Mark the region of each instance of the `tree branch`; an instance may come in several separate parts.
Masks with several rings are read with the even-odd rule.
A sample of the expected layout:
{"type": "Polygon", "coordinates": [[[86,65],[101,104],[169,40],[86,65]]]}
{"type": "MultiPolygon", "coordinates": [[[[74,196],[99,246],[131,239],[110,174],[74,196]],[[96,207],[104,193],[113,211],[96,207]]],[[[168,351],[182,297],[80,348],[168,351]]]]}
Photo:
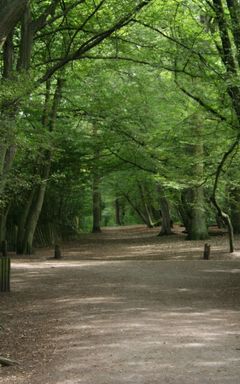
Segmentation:
{"type": "Polygon", "coordinates": [[[49,78],[57,71],[63,67],[70,62],[80,59],[85,53],[89,51],[93,48],[101,43],[115,32],[132,22],[133,15],[139,12],[153,0],[144,0],[130,12],[125,16],[108,29],[92,37],[81,45],[77,50],[62,58],[59,62],[54,65],[47,71],[43,77],[39,79],[39,83],[45,82],[49,78]]]}
{"type": "Polygon", "coordinates": [[[213,114],[217,117],[222,121],[227,121],[226,117],[221,114],[212,107],[206,103],[199,97],[194,95],[188,91],[175,80],[176,83],[183,93],[185,93],[187,96],[191,98],[204,108],[207,112],[209,112],[213,114]]]}
{"type": "Polygon", "coordinates": [[[115,60],[131,62],[142,65],[146,65],[151,67],[153,68],[160,69],[176,73],[183,73],[191,77],[192,78],[198,78],[200,77],[189,72],[184,69],[178,69],[166,66],[160,63],[155,63],[144,60],[136,59],[131,57],[127,57],[116,55],[117,56],[99,55],[84,55],[80,58],[82,59],[97,60],[115,60]]]}
{"type": "Polygon", "coordinates": [[[156,175],[156,171],[150,168],[145,167],[140,165],[135,162],[128,159],[123,158],[120,154],[119,156],[119,152],[116,152],[112,150],[112,149],[108,147],[107,149],[108,149],[110,153],[119,159],[123,162],[131,165],[134,166],[134,167],[149,173],[156,175]]]}
{"type": "Polygon", "coordinates": [[[32,27],[33,33],[35,33],[45,27],[47,23],[47,19],[49,15],[51,15],[53,16],[55,12],[57,6],[60,1],[61,0],[52,0],[50,4],[39,18],[32,22],[32,27]]]}

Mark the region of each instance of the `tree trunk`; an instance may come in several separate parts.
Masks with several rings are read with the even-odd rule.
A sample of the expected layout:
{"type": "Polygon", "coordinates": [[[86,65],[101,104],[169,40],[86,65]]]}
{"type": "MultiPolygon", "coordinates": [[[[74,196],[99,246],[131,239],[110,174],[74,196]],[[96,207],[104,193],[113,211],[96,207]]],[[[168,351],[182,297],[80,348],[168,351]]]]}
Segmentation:
{"type": "Polygon", "coordinates": [[[181,196],[180,196],[178,204],[178,211],[182,222],[185,228],[185,230],[188,234],[190,232],[191,224],[191,218],[190,214],[186,197],[186,190],[181,192],[181,196]]]}
{"type": "Polygon", "coordinates": [[[229,241],[229,249],[230,253],[233,253],[234,251],[234,236],[232,224],[229,215],[222,211],[219,205],[218,204],[215,196],[216,190],[214,190],[214,194],[212,195],[211,200],[212,204],[213,204],[217,211],[219,216],[224,222],[227,227],[228,231],[229,241]]]}
{"type": "Polygon", "coordinates": [[[191,189],[192,201],[190,202],[191,206],[191,217],[190,226],[188,234],[188,239],[191,240],[203,240],[208,238],[208,229],[206,223],[205,211],[204,206],[205,200],[204,196],[203,187],[199,186],[201,187],[196,187],[191,189]]]}
{"type": "Polygon", "coordinates": [[[148,227],[148,224],[144,214],[142,212],[133,202],[130,198],[128,194],[127,193],[123,193],[123,195],[126,199],[129,204],[137,214],[139,216],[143,223],[147,225],[148,227]]]}
{"type": "Polygon", "coordinates": [[[17,254],[23,254],[24,252],[24,237],[26,226],[27,221],[33,201],[36,190],[37,189],[33,188],[28,199],[21,215],[20,220],[18,224],[17,239],[17,244],[16,248],[17,254]]]}
{"type": "MultiPolygon", "coordinates": [[[[17,105],[12,105],[8,103],[8,100],[3,99],[1,106],[0,117],[1,115],[1,133],[0,158],[0,172],[1,178],[0,189],[0,193],[3,194],[6,185],[7,179],[8,174],[12,166],[16,151],[15,138],[15,124],[17,109],[17,105]]],[[[11,32],[8,37],[4,45],[3,50],[3,79],[9,81],[12,79],[13,69],[14,53],[13,36],[11,32]]]]}
{"type": "Polygon", "coordinates": [[[179,210],[185,226],[186,231],[188,234],[187,240],[203,240],[208,238],[208,229],[206,223],[205,211],[204,206],[205,201],[203,189],[202,187],[196,187],[194,188],[189,188],[182,192],[181,198],[182,202],[180,205],[179,210]]]}
{"type": "Polygon", "coordinates": [[[144,212],[145,221],[147,225],[148,228],[153,228],[153,224],[152,219],[148,205],[148,202],[146,198],[144,185],[143,184],[139,182],[138,185],[139,190],[141,199],[144,212]]]}
{"type": "Polygon", "coordinates": [[[20,71],[26,71],[29,69],[30,65],[32,49],[33,37],[33,28],[32,17],[31,12],[30,5],[29,2],[25,8],[21,22],[21,37],[19,55],[17,66],[17,70],[20,71]]]}
{"type": "Polygon", "coordinates": [[[164,192],[161,186],[158,183],[157,188],[157,189],[160,199],[159,197],[161,216],[162,214],[162,220],[161,229],[159,235],[159,236],[166,235],[171,235],[173,234],[172,229],[172,223],[170,215],[169,205],[167,200],[164,194],[164,192]]]}
{"type": "Polygon", "coordinates": [[[231,212],[230,217],[231,215],[231,220],[233,228],[234,234],[240,234],[240,188],[238,187],[234,187],[236,188],[231,188],[230,193],[230,204],[231,212]]]}
{"type": "Polygon", "coordinates": [[[37,190],[30,209],[25,229],[23,241],[23,253],[26,254],[31,254],[32,252],[34,234],[36,229],[43,204],[47,185],[47,178],[49,177],[50,169],[50,164],[48,164],[47,166],[46,164],[43,174],[43,179],[42,183],[37,190]]]}
{"type": "Polygon", "coordinates": [[[121,214],[121,203],[119,198],[116,198],[115,201],[115,217],[116,225],[122,226],[120,225],[122,225],[121,214]]]}
{"type": "Polygon", "coordinates": [[[159,235],[171,235],[173,234],[172,229],[172,221],[170,215],[169,205],[167,200],[165,197],[161,197],[160,200],[160,208],[162,216],[161,230],[160,231],[159,235]]]}
{"type": "Polygon", "coordinates": [[[221,174],[223,172],[223,168],[230,155],[232,154],[239,145],[239,137],[236,138],[236,139],[231,145],[225,153],[224,153],[220,162],[218,165],[216,173],[215,178],[212,195],[210,198],[210,200],[216,209],[218,215],[223,221],[227,227],[228,231],[229,241],[229,247],[230,253],[234,253],[234,238],[233,229],[230,217],[227,213],[223,212],[219,204],[218,204],[216,195],[221,174]]]}
{"type": "Polygon", "coordinates": [[[208,238],[208,230],[206,221],[205,208],[205,203],[204,190],[201,184],[203,179],[204,173],[204,167],[203,163],[204,157],[204,150],[202,134],[202,126],[201,117],[198,111],[192,115],[190,122],[192,128],[193,138],[194,142],[188,146],[187,150],[188,150],[190,156],[190,160],[193,159],[193,164],[191,165],[192,175],[194,177],[196,177],[196,186],[189,188],[188,193],[189,198],[188,203],[190,215],[189,227],[188,232],[188,240],[202,240],[208,238]]]}
{"type": "Polygon", "coordinates": [[[0,242],[1,242],[6,239],[6,225],[8,214],[11,206],[11,202],[6,208],[1,210],[0,217],[0,242]]]}
{"type": "Polygon", "coordinates": [[[92,210],[93,220],[92,233],[97,233],[101,232],[101,195],[99,187],[100,187],[100,177],[96,172],[93,174],[92,191],[92,210]]]}
{"type": "Polygon", "coordinates": [[[1,19],[0,28],[0,48],[4,43],[5,41],[8,36],[12,31],[18,22],[21,18],[25,8],[28,2],[28,0],[0,0],[0,21],[1,19]]]}

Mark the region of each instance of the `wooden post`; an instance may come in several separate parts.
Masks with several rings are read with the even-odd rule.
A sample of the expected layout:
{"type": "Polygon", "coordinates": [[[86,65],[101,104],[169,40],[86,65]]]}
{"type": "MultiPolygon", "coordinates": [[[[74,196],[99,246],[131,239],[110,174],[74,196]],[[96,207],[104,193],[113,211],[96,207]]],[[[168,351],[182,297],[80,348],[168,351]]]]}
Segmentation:
{"type": "Polygon", "coordinates": [[[204,251],[203,258],[204,260],[208,260],[210,257],[210,245],[206,243],[204,246],[204,251]]]}
{"type": "Polygon", "coordinates": [[[5,256],[4,257],[0,257],[0,292],[9,292],[10,290],[10,271],[11,267],[10,258],[5,256]]]}
{"type": "Polygon", "coordinates": [[[54,258],[57,259],[61,259],[62,258],[60,246],[56,244],[55,247],[54,254],[54,258]]]}

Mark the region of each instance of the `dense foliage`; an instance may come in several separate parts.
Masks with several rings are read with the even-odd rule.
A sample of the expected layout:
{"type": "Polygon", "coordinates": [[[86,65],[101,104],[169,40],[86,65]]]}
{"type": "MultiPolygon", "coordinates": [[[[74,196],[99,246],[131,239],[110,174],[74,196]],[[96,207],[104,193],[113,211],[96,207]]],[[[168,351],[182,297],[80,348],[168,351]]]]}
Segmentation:
{"type": "Polygon", "coordinates": [[[10,246],[20,253],[32,252],[33,241],[38,245],[50,244],[85,230],[101,231],[101,226],[140,223],[150,226],[162,224],[160,234],[171,234],[172,222],[184,224],[190,239],[203,239],[208,237],[208,225],[216,223],[226,225],[230,233],[240,231],[240,192],[238,171],[240,126],[240,80],[239,76],[240,54],[240,6],[238,0],[200,0],[180,1],[176,0],[120,1],[112,0],[90,1],[62,0],[26,1],[0,1],[0,17],[3,22],[0,28],[1,62],[0,98],[1,118],[0,170],[1,174],[0,191],[0,228],[1,240],[7,238],[10,246]]]}

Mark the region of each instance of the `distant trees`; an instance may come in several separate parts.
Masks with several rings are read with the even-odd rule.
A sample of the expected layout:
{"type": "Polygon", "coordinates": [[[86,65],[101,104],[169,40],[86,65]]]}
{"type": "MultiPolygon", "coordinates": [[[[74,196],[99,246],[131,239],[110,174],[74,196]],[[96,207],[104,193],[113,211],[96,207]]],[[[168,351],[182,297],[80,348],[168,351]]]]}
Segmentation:
{"type": "MultiPolygon", "coordinates": [[[[114,6],[118,3],[113,0],[101,1],[97,4],[86,4],[82,0],[70,1],[66,4],[58,0],[46,1],[34,4],[27,1],[9,1],[1,2],[1,14],[0,43],[2,47],[2,75],[0,93],[1,127],[1,139],[0,157],[1,183],[0,188],[2,196],[1,216],[2,234],[6,233],[4,227],[9,213],[8,204],[10,198],[7,183],[11,183],[11,172],[14,172],[16,153],[19,149],[17,131],[24,126],[23,120],[38,127],[48,141],[48,131],[53,132],[51,124],[57,125],[56,97],[52,96],[52,86],[58,83],[58,78],[65,79],[71,76],[70,71],[63,71],[67,65],[80,59],[87,53],[102,43],[113,34],[132,23],[132,18],[152,1],[126,2],[122,3],[120,8],[114,6]],[[35,100],[43,111],[43,115],[37,122],[28,108],[28,103],[33,104],[35,100]],[[47,90],[45,100],[40,96],[45,86],[47,90]],[[53,98],[53,106],[48,104],[53,98]]],[[[33,187],[35,191],[30,193],[32,202],[27,204],[26,210],[23,214],[24,218],[18,226],[19,233],[17,236],[18,248],[20,252],[31,252],[33,238],[43,202],[50,173],[52,160],[51,151],[47,148],[38,158],[35,170],[41,181],[33,187]]],[[[19,136],[22,140],[24,133],[24,129],[19,136]]]]}

